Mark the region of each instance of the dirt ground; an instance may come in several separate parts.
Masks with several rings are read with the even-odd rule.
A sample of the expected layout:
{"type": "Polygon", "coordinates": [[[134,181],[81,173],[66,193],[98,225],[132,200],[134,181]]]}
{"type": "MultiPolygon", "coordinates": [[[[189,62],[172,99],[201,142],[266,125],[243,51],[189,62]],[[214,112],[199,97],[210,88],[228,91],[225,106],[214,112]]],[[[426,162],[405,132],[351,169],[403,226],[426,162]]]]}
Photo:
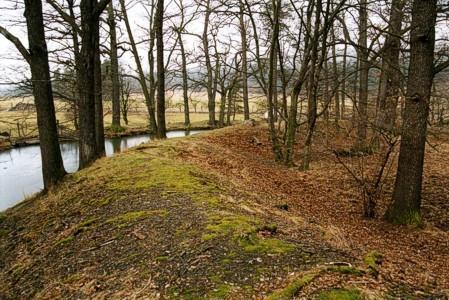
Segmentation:
{"type": "MultiPolygon", "coordinates": [[[[378,207],[378,217],[370,220],[363,217],[360,193],[356,184],[331,153],[330,148],[345,147],[338,133],[330,138],[326,131],[318,132],[310,171],[305,172],[275,164],[272,159],[266,128],[262,125],[251,127],[241,125],[185,138],[145,144],[111,158],[101,159],[89,168],[68,177],[58,190],[28,200],[0,215],[0,292],[0,299],[113,298],[178,299],[446,299],[449,292],[449,198],[449,143],[443,137],[431,142],[426,158],[425,182],[423,188],[424,225],[419,229],[388,225],[381,217],[389,199],[394,172],[390,174],[378,207]]],[[[365,159],[367,169],[374,166],[376,160],[374,155],[365,159]]],[[[348,164],[356,163],[348,157],[348,164]]]]}

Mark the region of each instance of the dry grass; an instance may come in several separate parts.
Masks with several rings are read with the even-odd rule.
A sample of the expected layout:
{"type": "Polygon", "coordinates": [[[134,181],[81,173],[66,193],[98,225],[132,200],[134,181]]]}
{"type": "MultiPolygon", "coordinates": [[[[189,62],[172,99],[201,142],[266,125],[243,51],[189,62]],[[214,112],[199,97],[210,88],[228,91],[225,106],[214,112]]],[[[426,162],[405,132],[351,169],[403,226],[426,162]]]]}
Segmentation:
{"type": "MultiPolygon", "coordinates": [[[[36,113],[33,111],[8,111],[19,103],[33,104],[33,99],[29,97],[18,98],[0,99],[0,132],[9,132],[13,138],[17,138],[21,137],[32,138],[38,136],[36,120],[36,113]]],[[[148,116],[144,102],[140,95],[132,95],[134,98],[128,114],[128,119],[129,123],[126,127],[123,119],[121,124],[129,130],[142,129],[148,128],[148,116]]],[[[166,119],[168,129],[174,129],[183,128],[184,120],[184,112],[178,109],[175,104],[180,102],[180,95],[176,94],[168,98],[169,106],[173,108],[167,108],[166,119]]],[[[204,95],[197,93],[196,96],[198,100],[197,111],[196,113],[191,105],[190,120],[193,128],[206,126],[208,118],[207,107],[207,101],[204,95]]],[[[69,129],[74,129],[73,116],[68,110],[68,104],[56,100],[56,116],[59,123],[69,129]]],[[[105,115],[104,120],[106,127],[110,126],[112,122],[111,103],[107,101],[104,104],[105,115]]],[[[256,98],[251,104],[251,111],[257,111],[256,98]]],[[[243,118],[243,114],[237,114],[234,121],[241,121],[243,118]]],[[[218,112],[216,117],[218,118],[218,112]]]]}

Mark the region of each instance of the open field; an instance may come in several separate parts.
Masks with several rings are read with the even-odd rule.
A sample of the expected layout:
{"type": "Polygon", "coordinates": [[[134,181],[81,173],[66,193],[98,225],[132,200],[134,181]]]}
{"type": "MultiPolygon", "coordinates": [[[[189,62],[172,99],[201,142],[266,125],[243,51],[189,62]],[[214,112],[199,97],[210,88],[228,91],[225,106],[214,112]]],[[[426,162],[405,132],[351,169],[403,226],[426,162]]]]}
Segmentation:
{"type": "MultiPolygon", "coordinates": [[[[36,114],[32,108],[33,99],[29,97],[20,98],[0,99],[0,132],[6,132],[10,133],[13,139],[22,138],[32,138],[37,137],[36,114]],[[19,104],[24,104],[32,109],[8,111],[19,104]]],[[[145,130],[148,125],[148,116],[144,102],[141,95],[132,95],[128,117],[129,124],[127,126],[122,119],[122,126],[131,131],[138,130],[145,130]]],[[[180,99],[178,94],[168,96],[168,108],[166,114],[167,128],[170,130],[184,128],[184,112],[179,107],[180,99]]],[[[193,106],[190,107],[190,115],[191,127],[194,128],[207,126],[208,115],[207,110],[207,101],[202,93],[196,94],[196,113],[193,106]]],[[[74,130],[73,115],[68,108],[68,104],[60,101],[56,101],[56,114],[59,124],[70,130],[74,130]]],[[[105,115],[104,119],[106,128],[111,125],[112,120],[111,107],[111,102],[105,102],[104,107],[105,115]]],[[[240,121],[244,118],[241,113],[237,113],[234,121],[240,121]]],[[[254,101],[251,104],[251,112],[257,112],[257,106],[254,101]]]]}

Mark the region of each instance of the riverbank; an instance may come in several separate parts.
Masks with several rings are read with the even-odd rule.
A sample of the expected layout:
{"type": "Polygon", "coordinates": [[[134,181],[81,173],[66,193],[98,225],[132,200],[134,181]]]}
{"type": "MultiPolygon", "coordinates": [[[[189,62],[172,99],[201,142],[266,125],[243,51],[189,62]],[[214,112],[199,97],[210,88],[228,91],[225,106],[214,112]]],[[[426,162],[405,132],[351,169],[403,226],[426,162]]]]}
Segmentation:
{"type": "Polygon", "coordinates": [[[291,299],[296,295],[308,299],[411,299],[426,299],[431,295],[442,298],[449,287],[447,258],[449,237],[443,224],[437,224],[436,220],[447,220],[444,215],[433,215],[444,209],[448,176],[447,170],[436,167],[447,159],[448,144],[440,144],[440,152],[429,150],[430,163],[426,164],[426,178],[424,188],[426,209],[425,218],[430,222],[423,228],[392,227],[380,219],[366,220],[362,218],[357,188],[330,156],[317,144],[312,170],[306,173],[276,165],[272,162],[268,137],[263,126],[249,127],[241,125],[184,138],[148,143],[110,158],[101,159],[85,170],[68,176],[57,190],[30,199],[0,215],[0,283],[0,298],[77,298],[264,299],[291,299]]]}
{"type": "MultiPolygon", "coordinates": [[[[118,130],[107,127],[105,130],[105,137],[110,139],[137,136],[150,134],[149,128],[143,127],[123,127],[118,130]]],[[[25,147],[30,146],[39,145],[40,143],[38,136],[29,136],[29,137],[18,139],[13,139],[12,141],[0,140],[0,153],[11,149],[25,147]]],[[[214,128],[206,123],[208,122],[198,122],[197,124],[193,124],[187,129],[183,126],[179,124],[173,124],[167,128],[167,132],[184,131],[201,131],[210,130],[214,128]]],[[[77,138],[71,138],[65,137],[63,138],[59,138],[60,142],[64,142],[77,141],[77,138]]]]}

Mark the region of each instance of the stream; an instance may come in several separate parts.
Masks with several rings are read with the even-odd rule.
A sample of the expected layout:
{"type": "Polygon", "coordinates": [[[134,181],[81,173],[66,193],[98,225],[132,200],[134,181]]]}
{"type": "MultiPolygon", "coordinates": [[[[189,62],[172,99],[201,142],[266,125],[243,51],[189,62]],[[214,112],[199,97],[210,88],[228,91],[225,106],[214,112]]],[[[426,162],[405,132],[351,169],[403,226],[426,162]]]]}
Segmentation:
{"type": "MultiPolygon", "coordinates": [[[[42,170],[40,149],[39,145],[14,148],[6,151],[0,152],[0,211],[6,210],[22,201],[27,197],[42,190],[43,186],[42,170]]],[[[138,136],[122,137],[105,140],[106,154],[108,157],[114,154],[136,146],[151,140],[150,135],[136,135],[138,136]]],[[[79,159],[78,142],[61,142],[61,150],[65,168],[68,173],[75,173],[78,169],[79,159]]],[[[195,134],[202,131],[175,131],[167,132],[167,137],[170,138],[182,137],[195,134]]]]}

